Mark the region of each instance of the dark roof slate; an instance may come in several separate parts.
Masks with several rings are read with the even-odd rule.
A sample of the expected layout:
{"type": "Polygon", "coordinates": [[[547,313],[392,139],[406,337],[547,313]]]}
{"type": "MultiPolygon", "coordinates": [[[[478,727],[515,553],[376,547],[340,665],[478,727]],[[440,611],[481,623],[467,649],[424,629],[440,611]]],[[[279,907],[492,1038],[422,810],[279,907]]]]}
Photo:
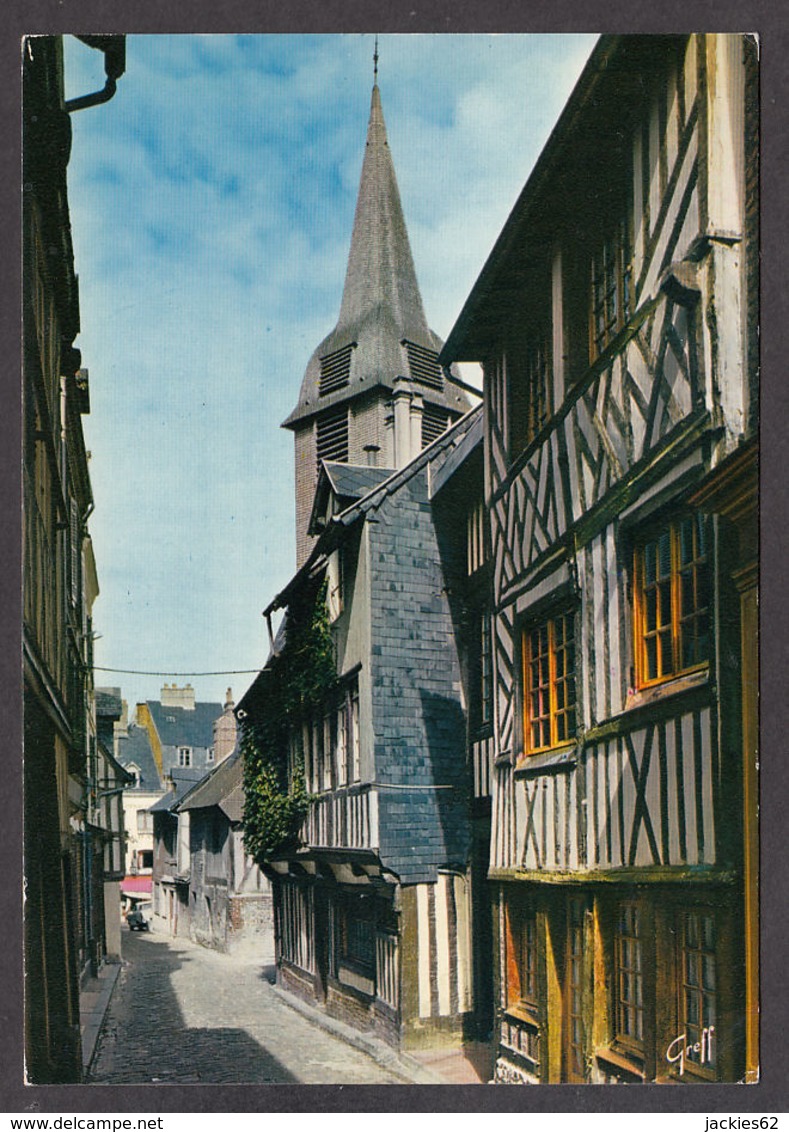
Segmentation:
{"type": "Polygon", "coordinates": [[[147,729],[131,723],[128,728],[126,736],[121,736],[118,741],[118,761],[125,768],[133,764],[139,769],[139,785],[129,789],[139,792],[154,792],[164,788],[155,761],[147,729]]]}
{"type": "Polygon", "coordinates": [[[109,717],[115,719],[120,719],[123,710],[122,699],[119,691],[114,689],[96,689],[94,693],[96,712],[97,716],[109,717]]]}
{"type": "Polygon", "coordinates": [[[394,469],[340,463],[336,462],[324,462],[323,466],[330,484],[337,496],[342,499],[355,500],[366,494],[393,474],[394,469]]]}
{"type": "Polygon", "coordinates": [[[202,777],[203,772],[196,768],[177,768],[172,771],[171,776],[173,788],[148,809],[152,813],[172,811],[185,795],[202,777]]]}
{"type": "Polygon", "coordinates": [[[223,705],[219,703],[196,702],[193,710],[181,707],[163,706],[160,702],[148,700],[147,705],[163,746],[174,746],[210,747],[213,743],[213,725],[223,713],[223,705]]]}
{"type": "Polygon", "coordinates": [[[310,555],[283,590],[278,594],[263,612],[267,615],[287,605],[291,595],[315,570],[319,560],[341,541],[344,528],[350,527],[365,515],[378,509],[380,505],[429,464],[435,464],[436,472],[457,446],[462,444],[468,432],[478,427],[476,423],[482,415],[483,407],[480,403],[467,412],[407,464],[333,518],[316,542],[310,555]]]}
{"type": "Polygon", "coordinates": [[[318,534],[325,524],[330,492],[334,494],[341,511],[394,474],[395,469],[323,461],[321,465],[308,527],[310,534],[318,534]]]}
{"type": "Polygon", "coordinates": [[[178,806],[178,810],[190,810],[207,808],[215,806],[219,807],[231,821],[239,821],[243,815],[243,762],[240,752],[236,751],[212,770],[187,792],[178,806]]]}

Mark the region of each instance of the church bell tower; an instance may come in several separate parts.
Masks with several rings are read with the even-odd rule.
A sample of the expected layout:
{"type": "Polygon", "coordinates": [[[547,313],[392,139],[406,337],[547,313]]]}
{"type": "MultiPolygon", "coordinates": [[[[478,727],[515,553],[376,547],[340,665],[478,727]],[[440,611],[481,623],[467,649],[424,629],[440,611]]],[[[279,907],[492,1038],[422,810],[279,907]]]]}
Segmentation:
{"type": "Polygon", "coordinates": [[[394,470],[402,467],[472,405],[455,375],[437,364],[442,342],[428,326],[418,285],[384,120],[377,78],[377,41],[374,81],[364,157],[339,318],[333,331],[320,343],[309,360],[296,407],[282,424],[294,433],[296,499],[297,567],[302,566],[314,541],[307,531],[321,462],[369,466],[394,470]]]}

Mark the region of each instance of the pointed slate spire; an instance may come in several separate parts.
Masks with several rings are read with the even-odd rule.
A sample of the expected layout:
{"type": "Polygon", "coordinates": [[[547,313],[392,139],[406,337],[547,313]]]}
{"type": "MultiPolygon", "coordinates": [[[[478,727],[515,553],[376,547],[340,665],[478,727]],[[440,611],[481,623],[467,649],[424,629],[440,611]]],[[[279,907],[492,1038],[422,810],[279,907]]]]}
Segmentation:
{"type": "MultiPolygon", "coordinates": [[[[391,152],[389,148],[376,72],[373,88],[365,149],[340,312],[336,327],[319,345],[308,364],[296,408],[283,424],[292,428],[321,409],[382,386],[390,388],[398,376],[409,372],[404,339],[430,351],[439,351],[443,342],[428,327],[417,279],[391,152]],[[346,381],[328,396],[320,395],[321,359],[348,348],[352,351],[346,381]]],[[[462,412],[469,407],[466,399],[456,390],[447,388],[436,399],[462,412]]]]}
{"type": "Polygon", "coordinates": [[[297,405],[283,425],[294,433],[297,563],[305,562],[312,544],[310,529],[318,471],[324,462],[395,469],[404,465],[450,422],[468,410],[471,403],[455,377],[438,366],[438,354],[443,344],[427,325],[413,261],[383,115],[377,79],[377,48],[376,44],[374,79],[366,143],[338,323],[312,354],[302,382],[297,405]]]}
{"type": "Polygon", "coordinates": [[[378,83],[373,88],[365,151],[338,328],[362,326],[369,319],[377,316],[393,321],[406,337],[432,344],[418,285],[395,172],[386,132],[378,83]]]}

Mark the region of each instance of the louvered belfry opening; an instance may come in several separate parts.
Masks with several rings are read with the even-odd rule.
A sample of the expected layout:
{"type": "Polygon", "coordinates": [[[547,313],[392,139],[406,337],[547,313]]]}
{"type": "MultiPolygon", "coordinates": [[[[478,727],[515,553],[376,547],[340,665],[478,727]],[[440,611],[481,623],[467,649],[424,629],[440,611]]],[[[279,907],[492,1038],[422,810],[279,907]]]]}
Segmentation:
{"type": "Polygon", "coordinates": [[[316,427],[316,453],[318,470],[322,460],[348,463],[349,446],[348,407],[346,403],[334,409],[328,410],[318,417],[316,427]]]}
{"type": "Polygon", "coordinates": [[[446,410],[430,404],[425,404],[422,415],[422,447],[424,448],[442,434],[447,428],[449,416],[446,410]]]}
{"type": "Polygon", "coordinates": [[[406,348],[411,378],[439,390],[443,388],[442,373],[439,365],[437,352],[406,339],[403,339],[401,344],[406,348]]]}
{"type": "Polygon", "coordinates": [[[358,343],[352,342],[345,346],[324,356],[320,360],[319,395],[323,396],[347,386],[349,382],[352,352],[358,343]]]}

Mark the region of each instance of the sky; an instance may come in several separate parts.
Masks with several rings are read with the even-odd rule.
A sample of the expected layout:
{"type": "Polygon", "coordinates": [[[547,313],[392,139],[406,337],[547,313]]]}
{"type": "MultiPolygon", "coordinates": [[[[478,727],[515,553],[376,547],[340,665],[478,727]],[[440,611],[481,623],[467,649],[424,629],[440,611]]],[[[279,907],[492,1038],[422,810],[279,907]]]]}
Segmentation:
{"type": "MultiPolygon", "coordinates": [[[[90,524],[101,592],[93,610],[97,667],[164,674],[96,671],[96,685],[119,687],[130,705],[158,697],[163,682],[193,683],[198,699],[221,702],[229,686],[238,700],[266,660],[269,639],[261,612],[296,570],[292,434],[278,427],[295,405],[308,357],[337,321],[362,161],[373,77],[373,35],[132,36],[127,37],[126,71],[111,102],[72,114],[73,140],[68,176],[71,222],[80,293],[82,365],[89,370],[91,411],[84,421],[95,507],[90,524]]],[[[428,323],[445,340],[597,39],[590,35],[410,35],[380,36],[378,79],[389,140],[428,323]]],[[[103,55],[66,36],[66,98],[72,98],[104,86],[103,55]]]]}

